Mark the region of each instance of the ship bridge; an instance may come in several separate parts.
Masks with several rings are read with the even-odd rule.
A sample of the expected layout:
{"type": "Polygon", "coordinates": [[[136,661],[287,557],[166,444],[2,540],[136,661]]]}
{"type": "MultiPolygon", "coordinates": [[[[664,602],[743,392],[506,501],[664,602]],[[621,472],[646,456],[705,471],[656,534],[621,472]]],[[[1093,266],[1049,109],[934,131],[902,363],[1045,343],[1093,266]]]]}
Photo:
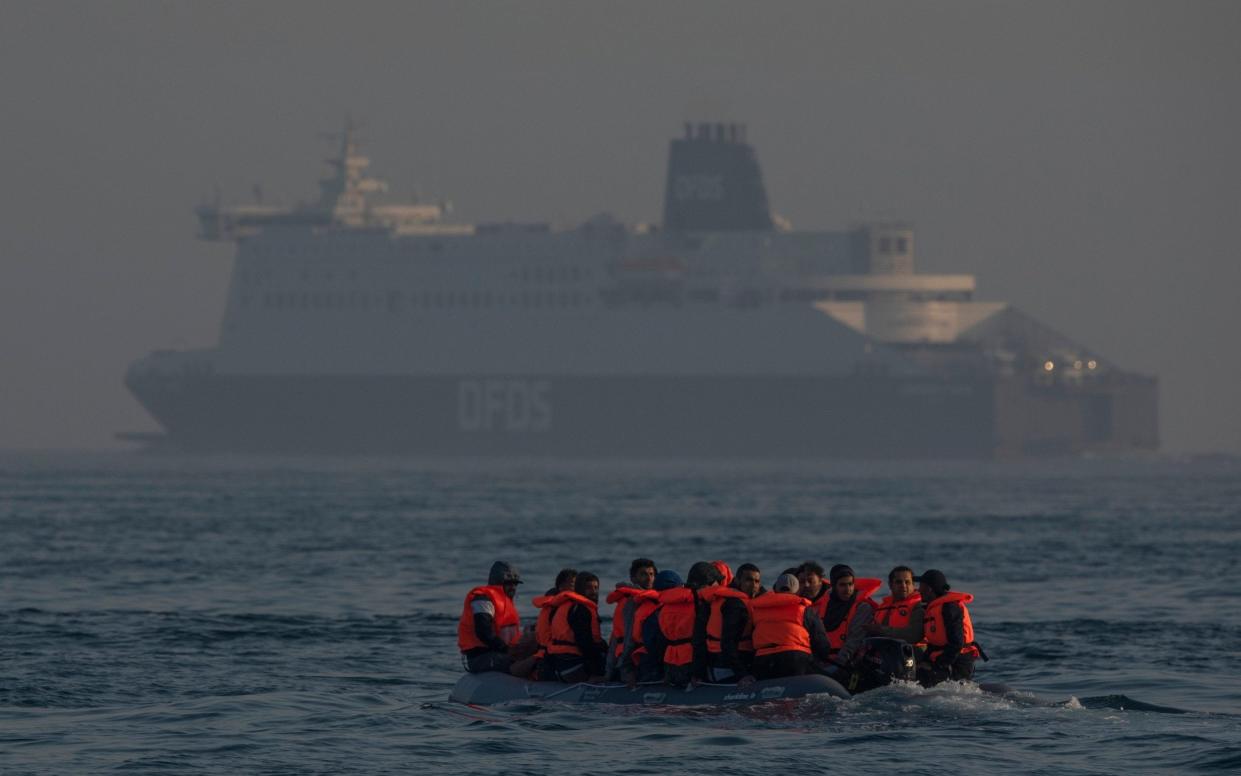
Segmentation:
{"type": "Polygon", "coordinates": [[[262,203],[223,205],[218,195],[213,203],[200,206],[195,210],[200,224],[199,238],[210,241],[233,241],[256,234],[264,228],[285,226],[302,227],[377,228],[400,232],[437,231],[459,232],[463,229],[440,224],[448,209],[447,203],[376,204],[371,201],[371,196],[388,192],[388,185],[384,180],[366,175],[371,160],[360,154],[356,125],[347,121],[343,132],[332,136],[341,138],[338,154],[325,160],[331,171],[319,181],[320,194],[317,202],[289,207],[266,205],[262,203]]]}

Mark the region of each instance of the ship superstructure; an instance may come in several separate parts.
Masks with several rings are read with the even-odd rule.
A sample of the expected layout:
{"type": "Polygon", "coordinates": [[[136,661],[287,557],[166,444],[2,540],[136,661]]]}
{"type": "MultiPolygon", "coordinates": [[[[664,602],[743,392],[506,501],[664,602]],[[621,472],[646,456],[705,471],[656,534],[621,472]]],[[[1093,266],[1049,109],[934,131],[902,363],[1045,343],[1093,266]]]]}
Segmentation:
{"type": "Polygon", "coordinates": [[[385,184],[368,176],[352,127],[347,127],[315,203],[291,208],[210,205],[198,209],[202,238],[236,243],[236,255],[218,347],[196,351],[158,351],[132,365],[125,382],[166,431],[166,443],[189,449],[445,454],[846,456],[850,457],[1001,456],[1156,447],[1156,381],[1123,370],[1005,303],[976,301],[973,276],[916,273],[913,228],[900,222],[866,223],[842,231],[796,231],[771,211],[756,154],[739,124],[694,124],[670,144],[662,225],[629,225],[602,214],[569,229],[542,223],[451,224],[442,205],[378,203],[385,184]]]}

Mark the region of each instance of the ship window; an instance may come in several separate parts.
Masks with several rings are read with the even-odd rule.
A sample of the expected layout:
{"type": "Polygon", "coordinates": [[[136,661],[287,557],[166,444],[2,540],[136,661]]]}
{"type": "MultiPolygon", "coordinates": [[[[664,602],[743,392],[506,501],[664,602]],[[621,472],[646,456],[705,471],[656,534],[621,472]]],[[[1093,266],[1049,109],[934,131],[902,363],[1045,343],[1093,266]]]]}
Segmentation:
{"type": "Polygon", "coordinates": [[[896,241],[896,252],[902,254],[907,253],[907,247],[908,243],[906,238],[898,238],[896,241]]]}

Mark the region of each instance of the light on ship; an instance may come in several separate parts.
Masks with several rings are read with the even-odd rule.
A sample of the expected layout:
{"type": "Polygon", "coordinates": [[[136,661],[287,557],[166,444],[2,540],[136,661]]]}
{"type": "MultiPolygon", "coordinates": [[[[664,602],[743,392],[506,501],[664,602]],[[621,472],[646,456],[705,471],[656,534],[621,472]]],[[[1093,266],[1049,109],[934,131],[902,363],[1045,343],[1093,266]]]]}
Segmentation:
{"type": "Polygon", "coordinates": [[[1092,370],[1096,369],[1098,365],[1096,360],[1092,360],[1088,361],[1087,365],[1088,369],[1092,370]]]}
{"type": "Polygon", "coordinates": [[[1054,370],[1055,366],[1054,361],[1048,360],[1044,362],[1043,367],[1045,371],[1050,372],[1054,370]]]}

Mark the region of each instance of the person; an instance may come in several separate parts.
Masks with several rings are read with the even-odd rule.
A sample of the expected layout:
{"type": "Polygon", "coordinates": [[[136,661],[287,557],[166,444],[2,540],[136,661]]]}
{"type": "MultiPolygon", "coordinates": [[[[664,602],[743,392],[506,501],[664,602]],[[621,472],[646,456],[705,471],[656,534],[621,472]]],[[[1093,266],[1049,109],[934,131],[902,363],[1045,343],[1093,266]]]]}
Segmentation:
{"type": "Polygon", "coordinates": [[[635,647],[641,640],[640,635],[635,636],[634,618],[641,602],[657,600],[657,594],[652,588],[657,570],[653,560],[638,557],[631,562],[629,570],[629,583],[617,583],[614,590],[608,594],[606,601],[614,606],[605,673],[609,679],[620,678],[631,659],[635,647]]]}
{"type": "Polygon", "coordinates": [[[927,649],[918,664],[918,682],[929,687],[947,680],[966,680],[973,677],[975,660],[980,657],[986,660],[985,654],[975,640],[971,617],[966,605],[975,599],[971,594],[952,591],[942,571],[930,568],[917,578],[920,594],[925,604],[923,623],[923,638],[927,649]]]}
{"type": "Polygon", "coordinates": [[[692,648],[691,682],[700,682],[706,680],[709,657],[707,645],[707,625],[710,615],[709,591],[722,584],[724,577],[723,572],[712,562],[699,561],[694,564],[686,575],[685,585],[692,591],[694,598],[694,618],[691,644],[692,648]]]}
{"type": "Polygon", "coordinates": [[[519,660],[513,660],[509,672],[516,676],[525,677],[543,674],[542,669],[545,665],[546,652],[550,637],[551,618],[555,611],[554,601],[559,593],[573,590],[576,582],[577,570],[570,568],[563,568],[558,573],[553,587],[548,589],[544,595],[533,598],[531,602],[539,610],[533,634],[535,651],[529,656],[519,660]]]}
{"type": "Polygon", "coordinates": [[[662,682],[664,673],[663,654],[665,647],[664,638],[656,617],[651,616],[658,610],[665,593],[683,588],[683,582],[679,574],[671,570],[663,570],[654,577],[653,588],[656,593],[654,600],[642,600],[635,611],[632,633],[635,643],[628,660],[621,661],[622,679],[632,688],[639,682],[662,682]]]}
{"type": "Polygon", "coordinates": [[[758,596],[750,604],[753,627],[752,639],[756,651],[751,674],[758,679],[780,678],[820,672],[814,660],[824,661],[829,657],[830,645],[821,620],[809,606],[809,601],[798,594],[799,584],[796,576],[784,572],[773,584],[772,591],[758,596]]]}
{"type": "Polygon", "coordinates": [[[874,621],[866,626],[867,635],[898,639],[917,645],[922,642],[924,605],[920,594],[917,589],[912,569],[904,565],[894,567],[889,573],[888,578],[890,594],[882,599],[875,608],[874,621]]]}
{"type": "Polygon", "coordinates": [[[589,572],[581,572],[576,575],[574,590],[556,594],[555,612],[552,616],[547,651],[547,661],[551,674],[561,681],[570,683],[602,681],[606,648],[601,636],[597,609],[599,584],[597,576],[589,572]]]}
{"type": "Polygon", "coordinates": [[[799,593],[809,601],[811,607],[821,619],[825,614],[829,596],[829,588],[823,581],[825,573],[824,568],[817,562],[807,560],[797,567],[796,573],[799,583],[799,593]]]}
{"type": "Polygon", "coordinates": [[[473,588],[467,593],[458,625],[458,644],[466,670],[472,673],[492,671],[508,671],[512,662],[510,651],[521,640],[522,632],[519,613],[515,601],[517,586],[523,583],[515,566],[503,561],[495,561],[490,569],[487,585],[473,588]]]}
{"type": "Polygon", "coordinates": [[[730,586],[734,578],[733,573],[727,563],[721,560],[715,560],[710,563],[719,573],[721,577],[718,585],[725,587],[730,586]]]}
{"type": "Polygon", "coordinates": [[[661,572],[656,579],[656,588],[659,592],[658,607],[643,623],[643,639],[646,650],[641,670],[642,678],[661,677],[666,684],[684,687],[705,677],[706,655],[706,621],[709,616],[709,606],[701,598],[699,591],[718,583],[720,573],[709,563],[697,562],[691,568],[683,584],[660,589],[660,577],[670,572],[661,572]]]}
{"type": "Polygon", "coordinates": [[[829,665],[829,673],[847,687],[852,676],[851,670],[860,653],[866,636],[866,626],[873,621],[875,605],[870,596],[883,584],[877,579],[856,579],[853,569],[844,563],[832,566],[829,575],[831,590],[823,617],[823,624],[831,646],[829,665]]]}
{"type": "Polygon", "coordinates": [[[708,588],[706,598],[711,608],[706,628],[708,658],[707,680],[718,683],[735,682],[743,686],[755,681],[750,671],[754,655],[752,635],[753,627],[748,605],[761,588],[761,572],[757,566],[747,563],[740,566],[730,585],[708,588]]]}

